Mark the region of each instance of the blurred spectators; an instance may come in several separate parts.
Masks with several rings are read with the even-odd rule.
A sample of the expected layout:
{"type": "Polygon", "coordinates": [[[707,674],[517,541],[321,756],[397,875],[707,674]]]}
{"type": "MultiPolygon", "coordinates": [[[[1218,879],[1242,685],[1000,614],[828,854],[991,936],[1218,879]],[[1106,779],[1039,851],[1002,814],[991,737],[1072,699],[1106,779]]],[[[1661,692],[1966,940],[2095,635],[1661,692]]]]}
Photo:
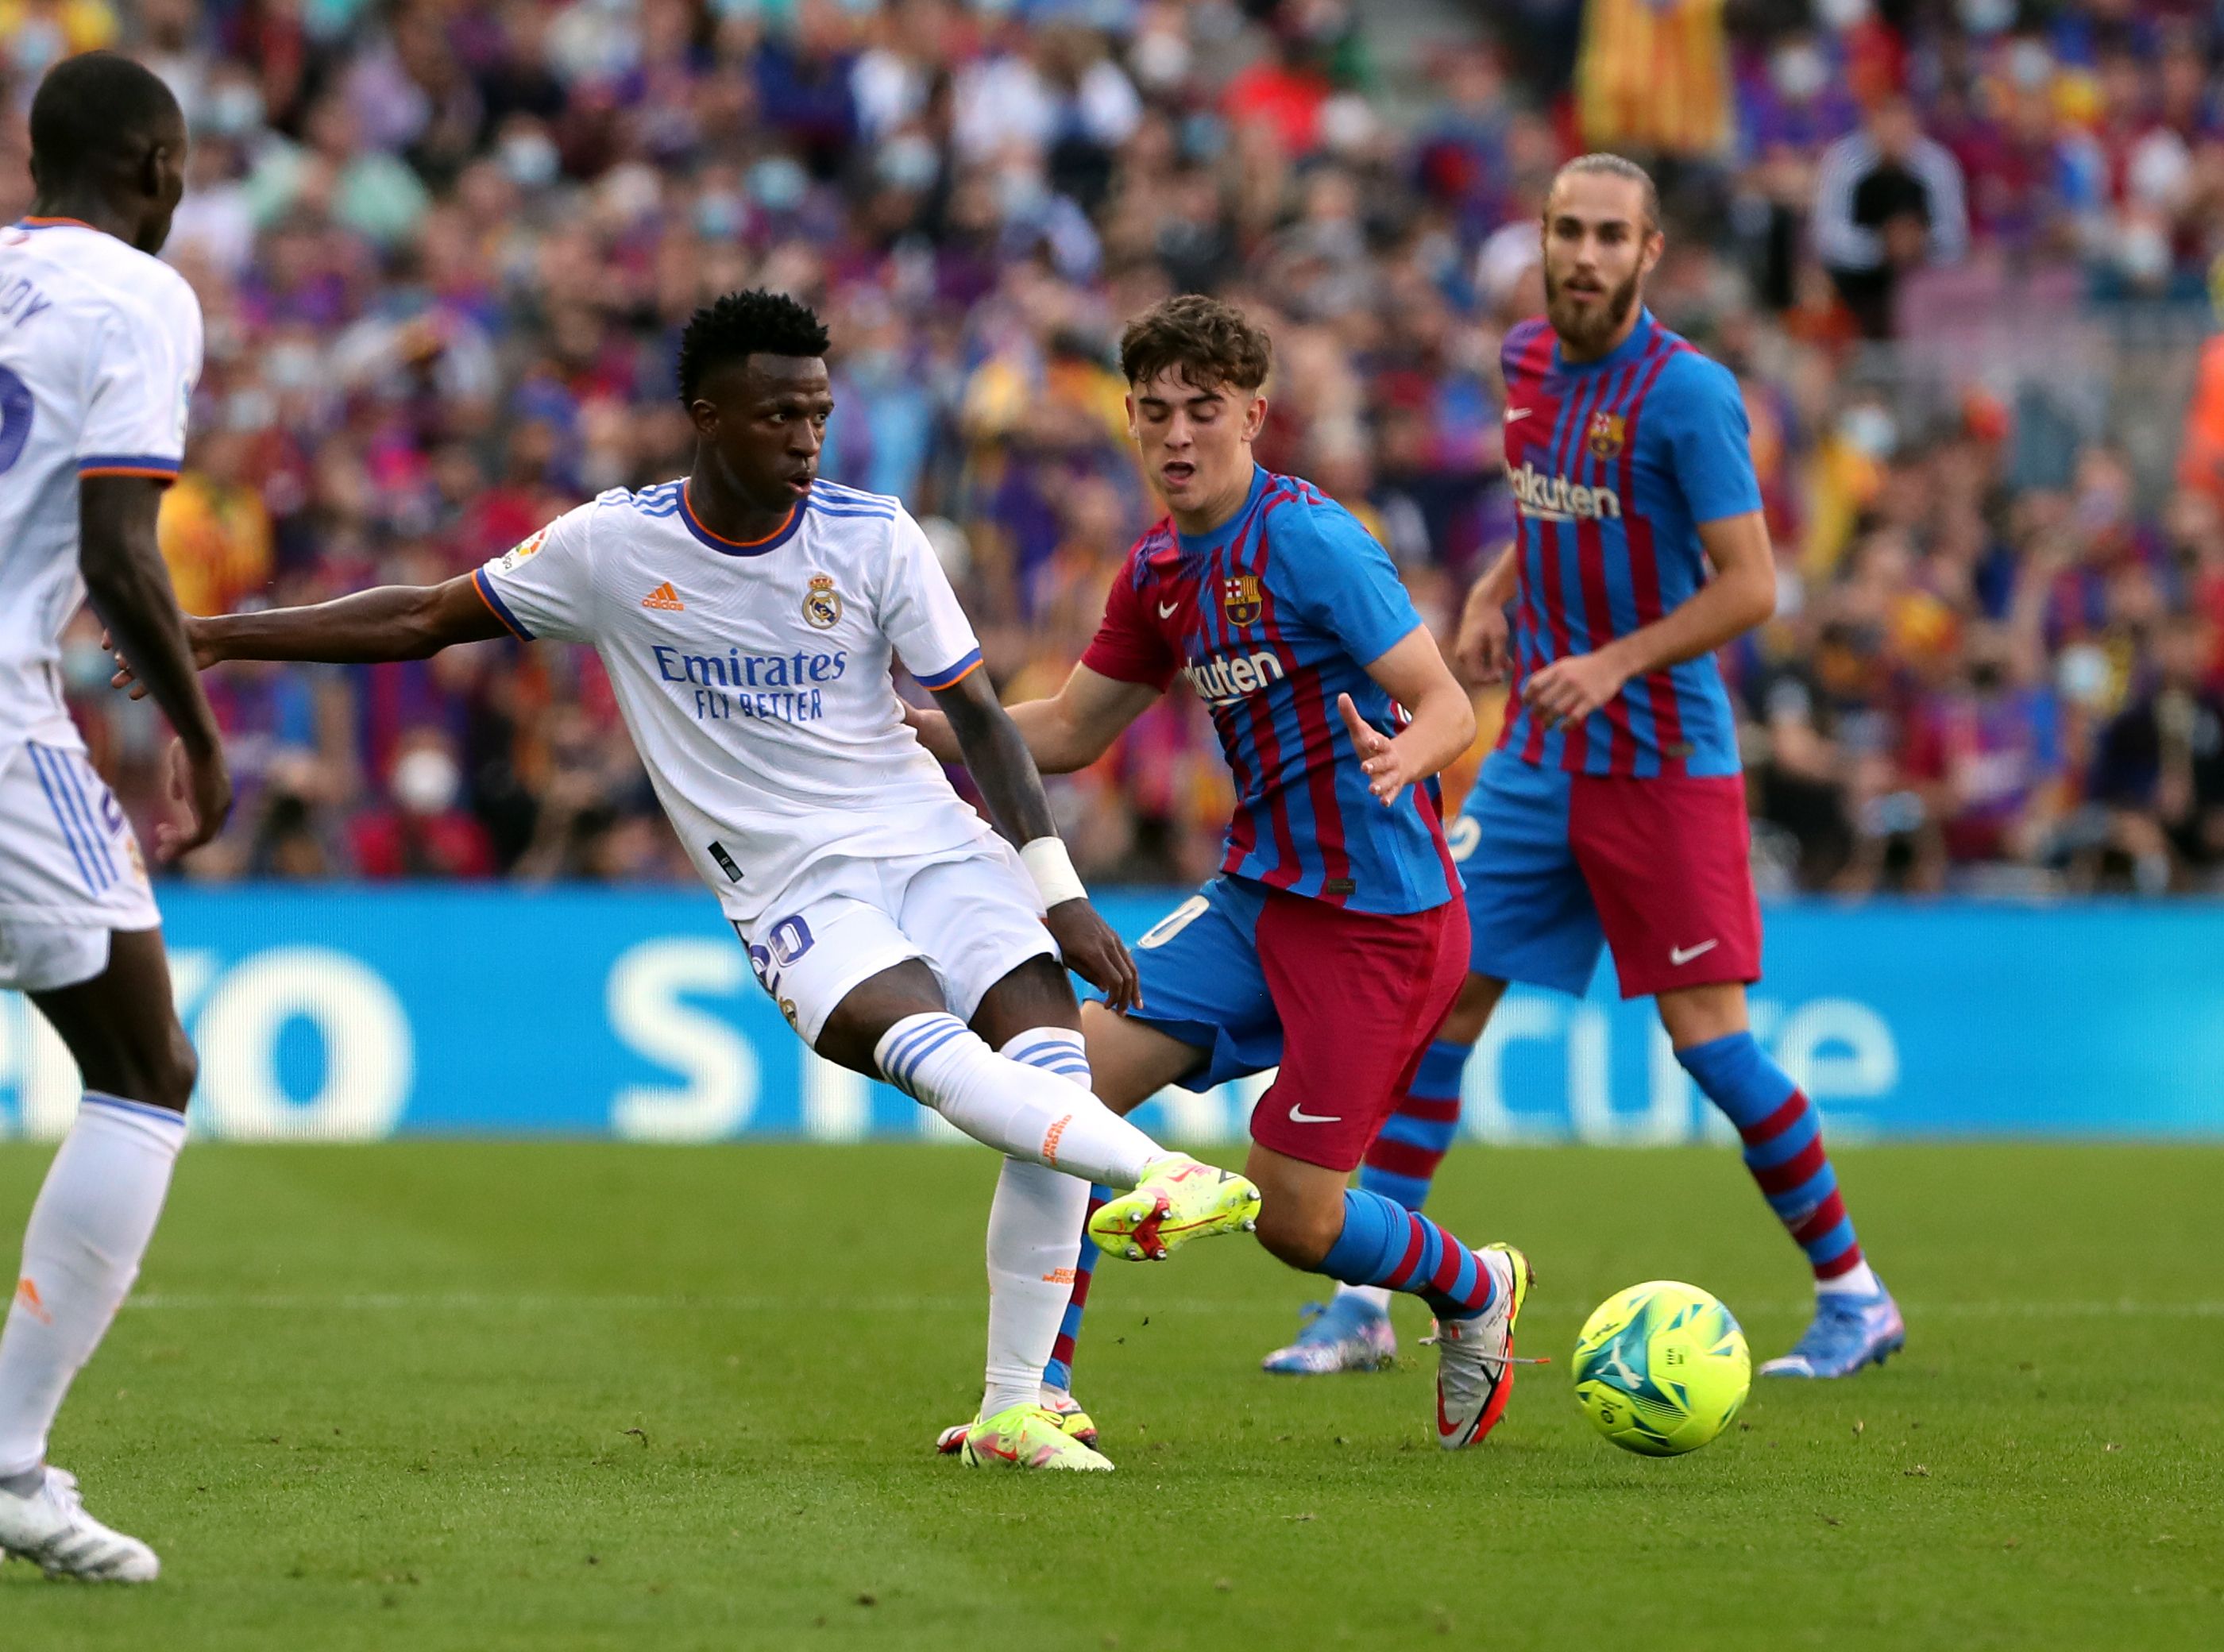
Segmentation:
{"type": "MultiPolygon", "coordinates": [[[[1512,520],[1500,465],[1498,342],[1540,304],[1535,222],[1554,167],[1588,143],[1621,145],[1659,169],[1671,238],[1654,307],[1733,368],[1744,391],[1781,577],[1779,617],[1725,657],[1745,720],[1759,856],[1778,888],[2188,887],[2223,869],[2224,367],[2207,300],[2224,235],[2224,117],[2216,8],[2113,0],[1500,0],[1456,38],[1431,37],[1462,9],[1377,0],[425,0],[389,4],[0,0],[0,195],[25,206],[23,114],[39,73],[59,54],[115,40],[177,88],[196,140],[170,255],[202,295],[209,343],[186,476],[166,501],[161,540],[186,605],[203,612],[454,576],[596,490],[678,475],[692,437],[672,393],[674,338],[692,308],[723,290],[767,283],[818,304],[834,326],[831,477],[903,497],[930,532],[1008,691],[1055,684],[1090,638],[1111,571],[1152,508],[1131,455],[1111,348],[1123,318],[1172,290],[1219,290],[1262,315],[1279,348],[1262,458],[1311,476],[1374,527],[1438,625],[1512,520]]],[[[211,680],[242,785],[235,826],[191,868],[199,877],[686,877],[591,654],[500,642],[380,669],[229,666],[211,680]]],[[[1097,767],[1053,786],[1090,874],[1191,881],[1211,867],[1228,784],[1204,719],[1185,697],[1154,708],[1097,767]]],[[[158,794],[160,720],[107,690],[97,627],[80,621],[66,640],[64,684],[102,768],[142,817],[158,794]]]]}

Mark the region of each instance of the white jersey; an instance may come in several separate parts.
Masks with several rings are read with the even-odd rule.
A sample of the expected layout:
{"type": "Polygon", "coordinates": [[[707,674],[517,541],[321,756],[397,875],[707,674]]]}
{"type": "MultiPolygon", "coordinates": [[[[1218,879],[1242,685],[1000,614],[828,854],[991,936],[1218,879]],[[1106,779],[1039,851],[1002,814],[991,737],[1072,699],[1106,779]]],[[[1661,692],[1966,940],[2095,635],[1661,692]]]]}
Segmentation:
{"type": "Polygon", "coordinates": [[[683,482],[602,494],[476,571],[476,584],[495,615],[516,635],[591,643],[605,664],[621,712],[661,801],[695,865],[729,917],[748,928],[808,866],[830,857],[918,856],[978,842],[992,835],[903,722],[890,675],[894,654],[929,689],[949,687],[981,665],[980,647],[923,531],[896,500],[819,482],[777,533],[746,545],[720,538],[695,518],[683,482]]]}
{"type": "Polygon", "coordinates": [[[174,478],[182,458],[188,404],[202,362],[202,320],[196,296],[179,273],[116,237],[72,220],[28,219],[0,230],[0,751],[34,739],[59,747],[81,744],[61,698],[56,668],[60,634],[85,597],[79,570],[79,477],[105,474],[174,478]]]}

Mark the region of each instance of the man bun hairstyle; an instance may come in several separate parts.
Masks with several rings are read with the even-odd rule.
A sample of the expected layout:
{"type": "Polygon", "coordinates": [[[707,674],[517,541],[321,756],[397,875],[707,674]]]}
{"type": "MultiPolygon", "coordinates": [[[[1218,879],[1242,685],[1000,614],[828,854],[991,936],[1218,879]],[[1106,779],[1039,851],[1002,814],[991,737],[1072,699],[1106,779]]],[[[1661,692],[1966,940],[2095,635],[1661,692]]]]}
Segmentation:
{"type": "Polygon", "coordinates": [[[1133,320],[1123,332],[1120,352],[1121,369],[1131,386],[1146,383],[1171,369],[1199,390],[1212,391],[1226,388],[1246,393],[1256,392],[1265,384],[1272,368],[1272,346],[1267,333],[1231,305],[1203,294],[1185,294],[1165,300],[1133,320]]]}
{"type": "Polygon", "coordinates": [[[151,71],[128,57],[105,50],[87,52],[60,61],[44,75],[32,100],[28,120],[33,171],[44,190],[96,179],[107,169],[131,167],[142,161],[159,128],[174,120],[182,126],[180,106],[167,85],[151,71]]]}
{"type": "Polygon", "coordinates": [[[728,294],[696,311],[684,329],[678,356],[678,389],[682,406],[692,405],[704,380],[717,367],[756,354],[797,357],[823,357],[830,348],[829,332],[814,311],[786,294],[758,289],[728,294]]]}

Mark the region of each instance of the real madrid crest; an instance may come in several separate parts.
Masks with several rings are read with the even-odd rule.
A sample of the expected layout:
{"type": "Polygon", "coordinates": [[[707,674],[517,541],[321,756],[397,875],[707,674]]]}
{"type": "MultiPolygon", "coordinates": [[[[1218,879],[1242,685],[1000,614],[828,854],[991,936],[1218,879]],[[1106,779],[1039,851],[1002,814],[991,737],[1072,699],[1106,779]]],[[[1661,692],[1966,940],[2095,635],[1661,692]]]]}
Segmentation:
{"type": "Polygon", "coordinates": [[[1230,625],[1240,628],[1254,623],[1260,616],[1263,607],[1257,576],[1250,575],[1229,575],[1222,581],[1222,600],[1224,616],[1230,625]]]}
{"type": "Polygon", "coordinates": [[[1619,456],[1624,445],[1626,427],[1624,415],[1601,411],[1593,414],[1589,421],[1586,435],[1586,445],[1593,457],[1602,461],[1610,460],[1619,456]]]}
{"type": "Polygon", "coordinates": [[[808,624],[820,630],[831,629],[841,619],[843,603],[831,576],[821,573],[811,575],[802,602],[803,615],[808,624]]]}

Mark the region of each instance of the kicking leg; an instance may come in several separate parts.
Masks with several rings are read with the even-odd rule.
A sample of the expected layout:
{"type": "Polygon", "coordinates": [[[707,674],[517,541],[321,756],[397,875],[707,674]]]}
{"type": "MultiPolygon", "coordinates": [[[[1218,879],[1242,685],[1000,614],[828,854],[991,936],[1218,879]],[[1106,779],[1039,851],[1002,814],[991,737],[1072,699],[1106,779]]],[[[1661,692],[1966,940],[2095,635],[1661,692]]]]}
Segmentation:
{"type": "Polygon", "coordinates": [[[1836,1378],[1880,1362],[1905,1344],[1905,1328],[1899,1309],[1864,1258],[1823,1144],[1816,1111],[1787,1074],[1763,1051],[1748,1030],[1744,987],[1735,983],[1717,983],[1659,993],[1657,1004],[1680,1063],[1741,1132],[1746,1164],[1768,1203],[1809,1259],[1818,1296],[1816,1318],[1791,1352],[1760,1366],[1762,1374],[1836,1378]]]}
{"type": "Polygon", "coordinates": [[[102,1526],[82,1511],[72,1478],[45,1465],[47,1434],[74,1377],[93,1353],[132,1284],[160,1214],[186,1129],[185,1113],[197,1074],[193,1050],[176,1018],[160,930],[113,933],[105,968],[89,980],[31,994],[76,1059],[85,1084],[82,1107],[47,1173],[25,1231],[19,1283],[0,1338],[0,1546],[56,1573],[129,1581],[151,1580],[160,1567],[147,1546],[102,1526]]]}
{"type": "MultiPolygon", "coordinates": [[[[1470,973],[1456,1002],[1400,1089],[1393,1110],[1369,1146],[1358,1173],[1357,1187],[1414,1212],[1423,1208],[1438,1168],[1457,1133],[1464,1066],[1507,983],[1470,973]]],[[[1266,1356],[1261,1367],[1270,1372],[1298,1376],[1388,1369],[1394,1362],[1397,1344],[1389,1315],[1390,1290],[1385,1286],[1339,1284],[1329,1303],[1308,1305],[1308,1320],[1292,1343],[1266,1356]]]]}

